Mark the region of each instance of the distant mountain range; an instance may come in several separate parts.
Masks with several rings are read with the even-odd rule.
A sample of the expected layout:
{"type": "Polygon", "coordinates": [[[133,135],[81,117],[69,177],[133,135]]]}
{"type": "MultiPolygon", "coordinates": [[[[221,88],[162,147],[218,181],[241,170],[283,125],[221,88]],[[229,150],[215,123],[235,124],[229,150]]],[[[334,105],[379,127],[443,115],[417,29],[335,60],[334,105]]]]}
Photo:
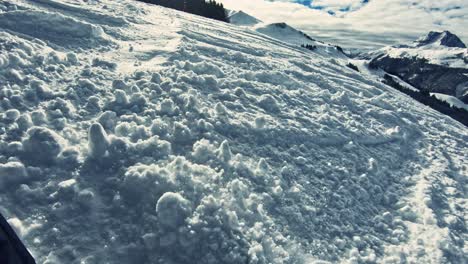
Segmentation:
{"type": "Polygon", "coordinates": [[[455,35],[447,31],[442,32],[431,32],[426,36],[408,45],[403,45],[387,47],[371,52],[359,55],[359,57],[369,60],[369,66],[373,68],[378,68],[397,76],[409,84],[422,91],[433,93],[438,93],[453,96],[459,99],[465,103],[468,103],[468,50],[463,42],[455,35]]]}
{"type": "Polygon", "coordinates": [[[436,98],[464,111],[468,110],[468,50],[460,38],[448,31],[438,32],[430,32],[425,36],[411,43],[385,47],[380,49],[368,52],[360,51],[346,52],[341,47],[319,41],[285,23],[266,23],[242,11],[229,11],[228,15],[230,23],[249,28],[270,37],[292,45],[305,47],[319,54],[348,61],[348,66],[356,70],[366,72],[372,75],[377,79],[389,83],[389,78],[395,78],[401,87],[409,87],[428,96],[432,95],[436,98]],[[357,66],[352,63],[361,64],[357,66]]]}
{"type": "Polygon", "coordinates": [[[338,46],[322,42],[311,37],[305,33],[283,22],[273,23],[266,23],[242,11],[228,11],[229,23],[240,26],[247,27],[257,32],[268,36],[274,39],[296,46],[306,46],[318,53],[329,56],[341,58],[346,58],[346,57],[342,49],[338,46]]]}

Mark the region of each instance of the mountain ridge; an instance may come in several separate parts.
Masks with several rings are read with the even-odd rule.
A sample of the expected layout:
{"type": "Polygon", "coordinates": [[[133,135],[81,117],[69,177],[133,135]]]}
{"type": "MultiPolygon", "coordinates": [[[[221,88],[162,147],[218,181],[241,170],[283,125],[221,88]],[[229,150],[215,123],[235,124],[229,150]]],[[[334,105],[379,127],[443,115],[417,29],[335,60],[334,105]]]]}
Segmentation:
{"type": "Polygon", "coordinates": [[[444,32],[432,32],[416,41],[411,45],[398,45],[390,47],[386,47],[373,52],[365,53],[359,57],[369,60],[369,66],[382,69],[389,73],[396,75],[412,85],[422,91],[440,93],[453,96],[468,103],[468,49],[462,47],[465,45],[452,33],[446,31],[444,32]]]}
{"type": "Polygon", "coordinates": [[[449,31],[438,32],[434,31],[430,31],[427,36],[424,37],[416,41],[418,47],[433,44],[437,44],[448,47],[464,48],[468,48],[466,46],[459,37],[449,31]]]}

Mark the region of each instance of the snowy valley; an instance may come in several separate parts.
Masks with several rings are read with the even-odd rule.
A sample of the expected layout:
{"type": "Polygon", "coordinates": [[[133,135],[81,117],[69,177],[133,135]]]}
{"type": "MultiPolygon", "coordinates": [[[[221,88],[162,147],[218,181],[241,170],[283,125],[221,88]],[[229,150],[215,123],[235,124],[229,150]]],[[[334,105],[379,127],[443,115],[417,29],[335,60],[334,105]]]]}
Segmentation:
{"type": "Polygon", "coordinates": [[[240,17],[239,25],[224,23],[161,7],[128,0],[75,1],[71,0],[0,0],[0,211],[15,229],[38,263],[303,263],[466,263],[468,254],[466,220],[467,205],[466,194],[468,167],[468,132],[467,127],[381,82],[379,75],[370,70],[366,73],[362,58],[350,59],[335,46],[317,41],[286,25],[266,25],[252,17],[240,17]],[[360,72],[347,67],[350,61],[358,65],[360,72]],[[314,50],[302,48],[300,44],[316,45],[314,50]],[[292,34],[282,40],[284,29],[292,34]],[[301,43],[301,35],[311,42],[301,43]]]}

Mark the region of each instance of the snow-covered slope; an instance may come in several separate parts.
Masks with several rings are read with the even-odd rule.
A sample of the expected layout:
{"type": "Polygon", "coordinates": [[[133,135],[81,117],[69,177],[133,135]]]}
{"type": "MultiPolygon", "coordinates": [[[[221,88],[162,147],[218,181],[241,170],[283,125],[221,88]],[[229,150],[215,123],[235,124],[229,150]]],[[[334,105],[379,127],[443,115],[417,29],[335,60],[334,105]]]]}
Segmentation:
{"type": "Polygon", "coordinates": [[[321,55],[329,57],[333,57],[341,59],[347,58],[343,51],[337,46],[336,46],[318,41],[312,38],[306,34],[292,27],[285,23],[273,23],[269,24],[258,24],[254,25],[251,29],[272,38],[297,47],[302,46],[308,46],[310,50],[321,55]]]}
{"type": "Polygon", "coordinates": [[[316,44],[316,41],[304,33],[300,31],[293,28],[285,23],[275,23],[271,24],[261,25],[255,28],[255,30],[261,33],[269,36],[273,38],[281,40],[288,43],[294,44],[299,46],[305,44],[316,44]]]}
{"type": "Polygon", "coordinates": [[[242,11],[230,11],[228,14],[229,22],[236,25],[243,26],[253,26],[257,24],[262,22],[262,21],[242,11]]]}
{"type": "Polygon", "coordinates": [[[285,23],[264,23],[260,20],[246,13],[241,10],[238,11],[228,11],[229,19],[230,23],[239,26],[246,27],[268,36],[275,39],[294,45],[298,46],[305,45],[315,45],[319,43],[306,34],[292,27],[285,23]]]}
{"type": "Polygon", "coordinates": [[[39,263],[322,263],[326,261],[333,263],[463,263],[466,259],[466,188],[468,135],[466,127],[345,66],[347,61],[278,41],[247,29],[133,1],[17,1],[0,1],[0,190],[0,210],[7,216],[39,263]]]}
{"type": "Polygon", "coordinates": [[[468,112],[468,105],[457,98],[453,96],[443,94],[435,93],[434,92],[434,96],[436,96],[436,98],[449,104],[453,107],[461,108],[467,110],[468,112]]]}
{"type": "Polygon", "coordinates": [[[345,58],[347,57],[340,48],[314,39],[303,32],[292,27],[285,23],[265,23],[242,11],[230,11],[229,14],[230,23],[239,26],[245,27],[265,35],[272,38],[294,46],[307,46],[316,53],[330,57],[345,58]]]}

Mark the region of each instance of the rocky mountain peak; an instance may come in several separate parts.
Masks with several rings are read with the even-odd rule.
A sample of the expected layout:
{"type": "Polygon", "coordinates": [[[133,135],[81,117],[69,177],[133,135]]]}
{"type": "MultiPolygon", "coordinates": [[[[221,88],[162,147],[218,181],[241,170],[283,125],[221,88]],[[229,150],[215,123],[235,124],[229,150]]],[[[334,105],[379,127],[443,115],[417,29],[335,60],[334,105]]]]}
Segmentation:
{"type": "Polygon", "coordinates": [[[460,38],[454,34],[448,31],[438,32],[434,31],[430,31],[428,35],[424,37],[417,41],[416,42],[418,47],[422,46],[431,45],[435,45],[433,44],[449,47],[467,48],[466,47],[466,45],[462,42],[460,38]]]}

